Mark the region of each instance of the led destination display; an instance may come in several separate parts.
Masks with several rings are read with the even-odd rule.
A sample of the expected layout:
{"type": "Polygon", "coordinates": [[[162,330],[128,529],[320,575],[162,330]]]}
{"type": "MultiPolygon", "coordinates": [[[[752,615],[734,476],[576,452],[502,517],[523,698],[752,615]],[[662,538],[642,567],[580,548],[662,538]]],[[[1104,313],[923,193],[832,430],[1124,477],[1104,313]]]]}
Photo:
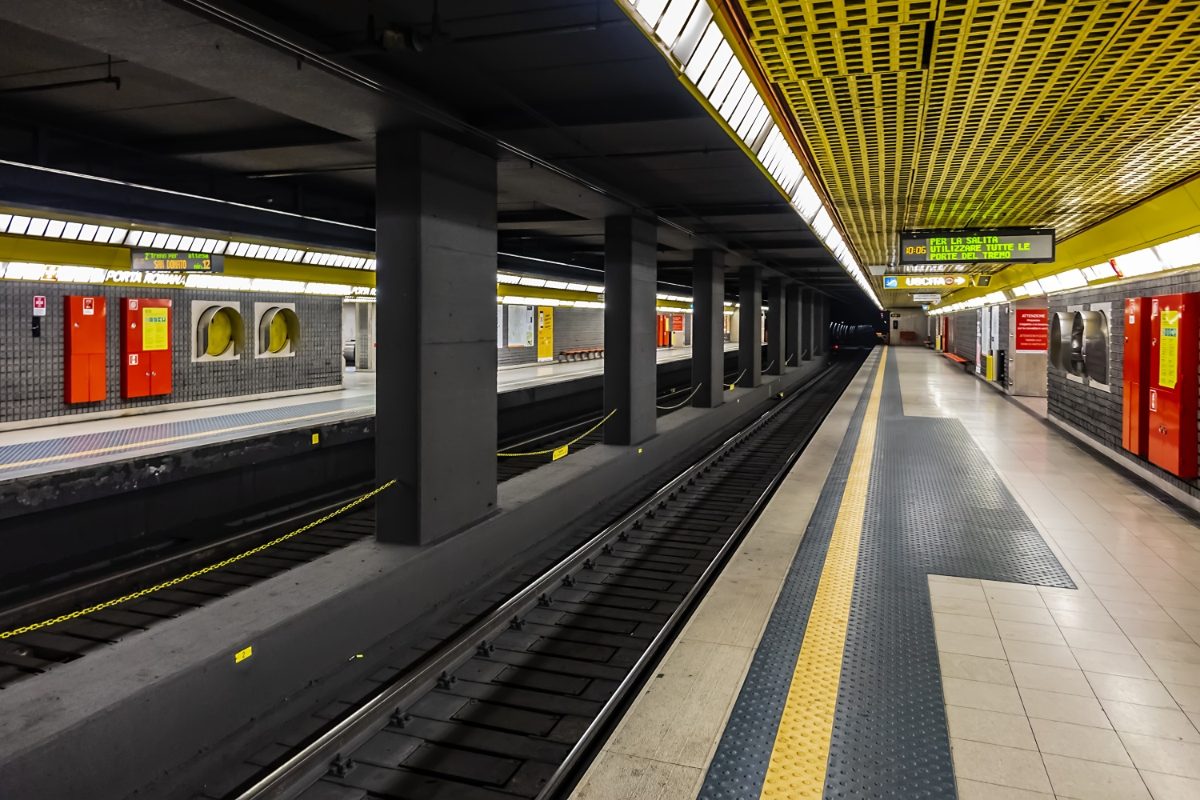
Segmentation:
{"type": "Polygon", "coordinates": [[[144,251],[134,250],[131,255],[131,269],[137,271],[207,272],[222,272],[224,255],[199,252],[179,251],[144,251]]]}
{"type": "Polygon", "coordinates": [[[1001,262],[1049,262],[1054,260],[1055,246],[1053,229],[1031,229],[962,230],[935,230],[904,232],[900,234],[900,263],[912,265],[1001,262]]]}

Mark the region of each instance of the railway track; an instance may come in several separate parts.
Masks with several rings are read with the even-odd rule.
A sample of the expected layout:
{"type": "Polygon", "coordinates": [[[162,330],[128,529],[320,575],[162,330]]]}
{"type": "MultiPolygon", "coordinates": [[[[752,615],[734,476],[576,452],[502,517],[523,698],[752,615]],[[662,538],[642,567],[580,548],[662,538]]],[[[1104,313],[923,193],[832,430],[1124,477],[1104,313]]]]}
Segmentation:
{"type": "Polygon", "coordinates": [[[313,735],[314,719],[279,734],[279,741],[245,765],[255,776],[230,793],[199,796],[241,800],[269,798],[475,800],[554,797],[572,783],[594,746],[645,676],[849,382],[858,364],[839,364],[826,371],[494,607],[427,654],[417,665],[386,679],[366,696],[335,702],[313,735]]]}
{"type": "MultiPolygon", "coordinates": [[[[83,657],[91,652],[323,556],[374,534],[374,510],[368,505],[319,526],[299,537],[222,569],[150,595],[39,630],[0,639],[0,689],[83,657]]],[[[243,551],[332,511],[370,488],[364,485],[345,488],[316,503],[308,503],[263,525],[243,520],[232,522],[214,536],[197,541],[194,537],[162,540],[139,551],[125,552],[103,567],[65,580],[58,578],[41,587],[23,587],[0,599],[0,631],[7,631],[129,593],[243,551]]],[[[602,418],[598,414],[565,426],[557,425],[519,440],[502,444],[504,450],[551,448],[594,425],[602,418]]],[[[549,455],[498,458],[498,479],[500,483],[549,463],[549,455]]],[[[661,404],[672,404],[685,398],[690,388],[671,389],[657,400],[661,404]]],[[[571,446],[576,452],[602,440],[599,429],[571,446]]]]}

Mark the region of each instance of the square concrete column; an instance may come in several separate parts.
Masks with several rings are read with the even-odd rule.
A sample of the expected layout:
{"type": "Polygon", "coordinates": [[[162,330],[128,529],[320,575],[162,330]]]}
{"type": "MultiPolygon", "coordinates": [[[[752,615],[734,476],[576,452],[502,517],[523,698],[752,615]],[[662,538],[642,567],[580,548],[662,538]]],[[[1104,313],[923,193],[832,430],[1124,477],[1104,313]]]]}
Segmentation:
{"type": "Polygon", "coordinates": [[[482,153],[421,130],[404,130],[380,134],[377,139],[376,215],[377,299],[376,480],[381,483],[394,479],[398,484],[380,494],[376,502],[377,534],[380,541],[410,544],[427,544],[459,531],[496,510],[497,387],[495,325],[497,246],[497,168],[495,155],[482,153]]]}
{"type": "Polygon", "coordinates": [[[376,317],[376,303],[355,303],[356,336],[355,357],[355,366],[357,371],[374,371],[375,367],[376,317]]]}
{"type": "Polygon", "coordinates": [[[723,313],[724,309],[724,253],[710,250],[695,251],[693,262],[693,321],[692,388],[699,387],[692,401],[693,406],[703,408],[715,407],[723,403],[724,379],[723,371],[724,361],[723,313]]]}
{"type": "Polygon", "coordinates": [[[785,336],[786,356],[785,365],[790,366],[798,366],[801,358],[801,287],[796,284],[787,284],[785,296],[786,315],[785,336]]]}
{"type": "Polygon", "coordinates": [[[761,311],[762,302],[761,271],[757,266],[742,266],[739,271],[739,329],[738,369],[741,376],[737,385],[743,387],[755,387],[761,384],[762,354],[761,350],[762,340],[761,311]]]}
{"type": "Polygon", "coordinates": [[[613,415],[603,427],[603,439],[606,444],[631,445],[644,441],[656,434],[656,294],[657,274],[656,251],[657,232],[654,222],[630,216],[607,217],[605,224],[604,412],[613,415]]]}
{"type": "Polygon", "coordinates": [[[801,294],[802,315],[801,326],[801,360],[812,360],[814,353],[815,310],[814,305],[814,293],[812,289],[804,288],[801,294]]]}
{"type": "Polygon", "coordinates": [[[827,298],[822,295],[814,295],[814,320],[815,324],[814,339],[814,355],[819,356],[825,355],[829,351],[828,312],[827,298]]]}
{"type": "Polygon", "coordinates": [[[771,375],[783,375],[786,360],[789,354],[786,348],[786,304],[785,300],[786,284],[782,278],[772,278],[767,281],[767,326],[768,352],[767,357],[768,367],[765,372],[771,375]]]}

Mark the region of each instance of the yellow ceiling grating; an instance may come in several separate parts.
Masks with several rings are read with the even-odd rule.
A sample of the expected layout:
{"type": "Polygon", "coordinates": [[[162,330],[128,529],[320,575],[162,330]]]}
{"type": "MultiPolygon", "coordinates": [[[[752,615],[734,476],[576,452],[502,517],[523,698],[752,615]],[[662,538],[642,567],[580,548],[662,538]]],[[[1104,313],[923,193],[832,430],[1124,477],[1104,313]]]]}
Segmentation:
{"type": "MultiPolygon", "coordinates": [[[[1200,171],[1200,0],[941,0],[937,2],[868,2],[864,0],[730,0],[742,12],[751,50],[789,108],[853,242],[868,264],[893,264],[899,228],[1041,225],[1056,228],[1061,239],[1200,171]]],[[[907,296],[889,292],[892,302],[907,302],[907,296]]]]}

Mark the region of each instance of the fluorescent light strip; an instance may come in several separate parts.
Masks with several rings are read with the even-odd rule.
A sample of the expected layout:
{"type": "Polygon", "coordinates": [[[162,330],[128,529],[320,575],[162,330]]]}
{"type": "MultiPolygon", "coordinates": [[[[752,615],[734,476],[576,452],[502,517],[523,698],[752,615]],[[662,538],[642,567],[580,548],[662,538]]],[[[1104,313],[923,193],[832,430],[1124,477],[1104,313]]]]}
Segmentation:
{"type": "Polygon", "coordinates": [[[716,24],[707,3],[694,0],[627,0],[646,29],[671,56],[679,70],[755,156],[765,171],[774,178],[800,216],[813,230],[856,283],[878,307],[882,308],[870,282],[854,258],[815,189],[809,181],[799,160],[770,114],[767,105],[716,24]]]}

